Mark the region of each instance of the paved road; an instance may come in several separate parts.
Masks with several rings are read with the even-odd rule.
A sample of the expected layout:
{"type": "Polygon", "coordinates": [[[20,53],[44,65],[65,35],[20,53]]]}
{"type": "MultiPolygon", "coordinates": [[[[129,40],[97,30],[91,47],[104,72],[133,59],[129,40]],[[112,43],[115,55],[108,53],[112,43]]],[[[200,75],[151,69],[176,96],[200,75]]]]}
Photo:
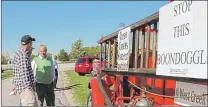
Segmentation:
{"type": "MultiPolygon", "coordinates": [[[[9,94],[14,86],[13,86],[12,82],[12,78],[8,79],[4,81],[2,81],[2,90],[1,88],[2,94],[1,93],[2,97],[2,103],[1,101],[2,106],[19,106],[19,99],[18,95],[14,95],[10,96],[9,94]]],[[[61,88],[63,87],[62,81],[62,77],[63,76],[59,75],[58,86],[56,86],[61,89],[59,89],[55,89],[56,99],[56,106],[67,106],[71,105],[69,104],[67,99],[64,93],[65,90],[62,90],[61,88]]],[[[74,64],[59,64],[59,71],[72,70],[74,69],[74,64]]],[[[60,74],[63,72],[58,73],[60,74]]]]}

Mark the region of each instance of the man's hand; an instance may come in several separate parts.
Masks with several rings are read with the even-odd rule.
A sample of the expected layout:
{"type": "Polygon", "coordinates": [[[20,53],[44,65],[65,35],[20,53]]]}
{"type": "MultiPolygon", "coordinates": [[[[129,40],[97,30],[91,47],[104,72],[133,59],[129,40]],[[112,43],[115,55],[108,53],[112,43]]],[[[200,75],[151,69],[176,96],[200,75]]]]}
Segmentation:
{"type": "Polygon", "coordinates": [[[35,86],[33,87],[32,88],[36,93],[36,86],[35,86]]]}
{"type": "Polygon", "coordinates": [[[11,93],[9,94],[12,95],[16,95],[17,93],[17,89],[15,88],[13,88],[11,93]]]}

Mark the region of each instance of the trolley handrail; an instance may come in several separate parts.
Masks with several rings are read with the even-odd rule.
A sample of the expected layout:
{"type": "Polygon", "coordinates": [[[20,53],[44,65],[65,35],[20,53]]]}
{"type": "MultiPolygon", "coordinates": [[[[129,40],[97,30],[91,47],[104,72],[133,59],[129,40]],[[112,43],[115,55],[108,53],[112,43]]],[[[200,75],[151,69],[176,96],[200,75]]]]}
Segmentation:
{"type": "MultiPolygon", "coordinates": [[[[138,21],[137,22],[130,25],[124,28],[124,29],[128,27],[132,27],[131,28],[132,31],[139,27],[140,27],[152,22],[153,21],[158,21],[159,19],[159,12],[157,12],[149,16],[138,21]]],[[[113,32],[113,33],[103,37],[104,42],[105,41],[113,38],[117,36],[119,31],[115,31],[117,32],[113,32]]],[[[100,43],[100,40],[97,42],[100,43]]]]}

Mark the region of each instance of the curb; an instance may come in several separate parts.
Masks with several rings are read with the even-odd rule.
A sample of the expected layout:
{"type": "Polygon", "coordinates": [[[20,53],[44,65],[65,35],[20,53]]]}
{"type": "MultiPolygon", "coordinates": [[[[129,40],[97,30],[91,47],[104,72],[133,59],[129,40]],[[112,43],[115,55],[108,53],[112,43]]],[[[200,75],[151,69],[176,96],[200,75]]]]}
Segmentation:
{"type": "MultiPolygon", "coordinates": [[[[67,101],[68,99],[69,106],[79,106],[79,104],[77,104],[77,103],[73,101],[73,97],[72,92],[71,90],[64,90],[64,94],[65,94],[67,101]]],[[[61,71],[62,81],[64,87],[66,87],[68,86],[64,84],[67,82],[64,82],[65,76],[64,71],[61,71]]]]}
{"type": "MultiPolygon", "coordinates": [[[[65,94],[69,94],[69,91],[67,90],[62,91],[64,92],[64,96],[67,100],[68,102],[68,106],[71,106],[70,101],[71,101],[67,95],[65,94]]],[[[64,80],[64,76],[63,72],[65,71],[61,71],[60,75],[61,73],[61,76],[62,86],[65,87],[64,80]]]]}

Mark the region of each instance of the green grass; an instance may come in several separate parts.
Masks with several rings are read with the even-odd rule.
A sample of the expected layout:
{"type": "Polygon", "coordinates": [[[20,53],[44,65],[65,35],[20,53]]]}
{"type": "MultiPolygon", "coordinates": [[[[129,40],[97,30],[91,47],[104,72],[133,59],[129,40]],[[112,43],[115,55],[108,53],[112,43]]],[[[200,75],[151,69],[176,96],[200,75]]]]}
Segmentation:
{"type": "Polygon", "coordinates": [[[75,72],[70,70],[71,71],[64,71],[65,75],[69,81],[67,82],[67,86],[70,87],[74,85],[77,85],[75,86],[71,89],[69,89],[73,91],[72,92],[73,101],[76,101],[74,102],[80,105],[78,106],[86,106],[88,92],[89,92],[88,86],[89,80],[91,77],[88,75],[84,76],[80,76],[76,73],[75,72]]]}
{"type": "Polygon", "coordinates": [[[3,80],[10,78],[14,76],[12,71],[5,71],[2,73],[1,74],[2,81],[3,80]]]}

